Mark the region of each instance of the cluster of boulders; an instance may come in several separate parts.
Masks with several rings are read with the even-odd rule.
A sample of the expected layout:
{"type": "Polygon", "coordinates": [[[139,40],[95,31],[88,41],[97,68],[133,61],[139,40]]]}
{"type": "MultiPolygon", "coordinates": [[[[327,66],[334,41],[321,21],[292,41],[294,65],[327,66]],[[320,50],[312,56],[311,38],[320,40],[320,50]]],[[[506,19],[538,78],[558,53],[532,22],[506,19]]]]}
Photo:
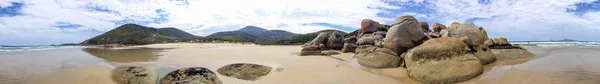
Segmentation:
{"type": "Polygon", "coordinates": [[[341,51],[345,53],[350,52],[354,52],[359,64],[364,67],[377,69],[384,68],[406,67],[410,78],[425,83],[455,83],[465,81],[479,76],[483,71],[483,65],[489,64],[495,62],[498,56],[515,55],[510,57],[526,57],[534,55],[521,47],[512,45],[504,38],[498,38],[490,39],[483,27],[476,26],[474,23],[468,22],[462,23],[454,22],[448,27],[439,23],[434,23],[431,30],[427,22],[419,22],[415,17],[408,15],[398,17],[386,31],[378,31],[379,23],[369,19],[362,20],[359,32],[348,38],[343,38],[341,42],[335,33],[322,33],[316,38],[305,45],[301,51],[301,55],[323,55],[319,51],[328,50],[337,50],[339,45],[343,45],[341,51]]]}
{"type": "MultiPolygon", "coordinates": [[[[223,82],[218,78],[217,74],[209,69],[202,67],[189,67],[178,69],[167,74],[158,81],[158,75],[156,71],[152,68],[148,66],[121,66],[114,69],[111,74],[113,81],[119,84],[157,84],[157,81],[161,84],[223,84],[223,82]]],[[[256,64],[242,63],[235,63],[237,64],[232,64],[222,67],[217,70],[221,75],[232,77],[239,79],[253,81],[258,79],[259,77],[267,75],[271,71],[271,67],[256,64]]]]}
{"type": "Polygon", "coordinates": [[[345,40],[343,34],[337,31],[333,32],[322,32],[317,35],[317,37],[304,45],[302,51],[301,49],[300,55],[326,55],[322,53],[322,51],[329,50],[340,50],[342,49],[344,45],[343,43],[345,40]]]}

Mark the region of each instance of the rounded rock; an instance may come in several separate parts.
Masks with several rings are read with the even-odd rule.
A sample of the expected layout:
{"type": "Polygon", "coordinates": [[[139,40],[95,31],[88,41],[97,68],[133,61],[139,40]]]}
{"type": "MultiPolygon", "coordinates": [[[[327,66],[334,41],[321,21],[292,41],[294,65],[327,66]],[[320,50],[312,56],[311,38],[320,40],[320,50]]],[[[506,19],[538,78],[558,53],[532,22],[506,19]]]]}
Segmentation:
{"type": "Polygon", "coordinates": [[[410,78],[423,83],[430,84],[455,83],[469,80],[478,76],[483,72],[483,67],[480,60],[471,54],[467,53],[468,49],[467,45],[456,38],[449,37],[451,38],[440,38],[432,39],[427,41],[421,45],[414,48],[407,52],[404,60],[405,60],[406,67],[410,78]]]}
{"type": "Polygon", "coordinates": [[[233,77],[238,79],[249,80],[253,81],[258,79],[259,77],[267,75],[271,71],[272,67],[262,65],[246,63],[236,63],[234,64],[230,64],[222,67],[217,70],[218,73],[222,75],[233,77]]]}
{"type": "Polygon", "coordinates": [[[120,66],[111,71],[111,73],[113,81],[114,81],[119,84],[156,84],[156,82],[158,78],[157,72],[152,69],[153,68],[142,66],[120,66]]]}
{"type": "Polygon", "coordinates": [[[171,72],[167,74],[162,78],[161,79],[161,84],[222,84],[222,82],[214,72],[206,68],[202,67],[190,67],[186,68],[182,68],[171,72]]]}

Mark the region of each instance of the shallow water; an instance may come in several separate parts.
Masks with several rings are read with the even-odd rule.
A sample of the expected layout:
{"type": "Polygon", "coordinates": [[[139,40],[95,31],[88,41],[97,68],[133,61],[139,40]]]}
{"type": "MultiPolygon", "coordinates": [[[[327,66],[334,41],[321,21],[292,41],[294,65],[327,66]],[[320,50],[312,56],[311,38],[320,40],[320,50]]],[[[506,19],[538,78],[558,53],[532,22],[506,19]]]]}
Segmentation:
{"type": "MultiPolygon", "coordinates": [[[[70,48],[68,49],[61,49],[34,51],[12,52],[0,53],[0,84],[22,84],[20,83],[37,84],[33,81],[39,80],[44,77],[55,73],[71,69],[75,69],[92,66],[103,66],[113,68],[118,66],[131,65],[144,65],[155,66],[158,72],[160,77],[171,71],[176,69],[181,66],[167,63],[156,62],[164,57],[161,53],[170,51],[172,49],[150,49],[146,48],[138,49],[127,49],[117,50],[89,48],[70,48]]],[[[507,84],[535,84],[558,83],[595,84],[600,84],[600,53],[600,48],[555,47],[551,48],[541,47],[528,47],[527,49],[537,55],[530,59],[519,59],[515,60],[499,61],[485,66],[485,70],[483,74],[471,80],[461,83],[468,84],[507,84]]],[[[383,69],[374,69],[356,68],[368,71],[374,74],[378,74],[399,80],[403,83],[419,83],[407,77],[405,68],[383,69]]],[[[351,56],[342,56],[341,59],[350,59],[351,56]]],[[[345,60],[350,64],[356,64],[349,60],[345,60]]],[[[358,67],[361,65],[349,65],[358,67]]]]}

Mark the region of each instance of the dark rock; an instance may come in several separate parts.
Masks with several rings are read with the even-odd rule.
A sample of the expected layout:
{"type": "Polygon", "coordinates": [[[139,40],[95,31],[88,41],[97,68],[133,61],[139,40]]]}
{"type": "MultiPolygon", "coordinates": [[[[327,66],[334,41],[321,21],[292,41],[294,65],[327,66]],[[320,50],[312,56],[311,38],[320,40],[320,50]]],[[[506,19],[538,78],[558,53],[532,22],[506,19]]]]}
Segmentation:
{"type": "Polygon", "coordinates": [[[161,79],[161,84],[222,84],[221,80],[218,77],[215,73],[210,70],[206,68],[200,67],[190,67],[186,68],[182,68],[171,72],[167,74],[162,78],[161,79]]]}
{"type": "Polygon", "coordinates": [[[437,33],[438,33],[442,34],[439,32],[443,29],[446,29],[446,26],[442,24],[438,23],[434,23],[433,27],[433,31],[437,33]]]}
{"type": "Polygon", "coordinates": [[[135,66],[122,66],[115,68],[111,73],[113,81],[114,81],[119,84],[156,84],[156,82],[158,78],[157,72],[153,70],[153,69],[149,67],[135,66]]]}
{"type": "Polygon", "coordinates": [[[353,43],[346,43],[345,42],[344,47],[341,51],[344,53],[351,52],[355,52],[355,48],[356,49],[358,45],[357,45],[353,43]]]}
{"type": "Polygon", "coordinates": [[[428,33],[426,32],[431,32],[431,30],[429,28],[429,24],[426,22],[419,22],[420,25],[423,31],[423,32],[428,33]]]}
{"type": "Polygon", "coordinates": [[[271,70],[272,68],[268,66],[258,65],[259,64],[241,63],[236,63],[234,64],[230,64],[222,67],[217,70],[221,75],[223,75],[236,78],[238,79],[249,80],[253,81],[258,79],[259,77],[267,75],[271,70]]]}
{"type": "Polygon", "coordinates": [[[343,47],[344,42],[344,38],[342,34],[341,33],[336,31],[337,32],[334,32],[330,34],[328,39],[327,42],[326,47],[327,45],[328,49],[335,50],[341,50],[343,47]]]}

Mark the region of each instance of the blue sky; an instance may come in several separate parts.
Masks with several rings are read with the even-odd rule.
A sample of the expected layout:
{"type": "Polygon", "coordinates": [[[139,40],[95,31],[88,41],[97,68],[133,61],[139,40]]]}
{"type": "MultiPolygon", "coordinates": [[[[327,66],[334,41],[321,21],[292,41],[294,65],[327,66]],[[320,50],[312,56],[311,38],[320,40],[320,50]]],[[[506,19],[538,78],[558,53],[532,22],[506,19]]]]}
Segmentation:
{"type": "Polygon", "coordinates": [[[453,22],[473,22],[487,30],[490,37],[506,37],[512,41],[535,40],[544,40],[570,38],[579,40],[600,41],[600,25],[600,1],[594,0],[456,0],[0,0],[0,45],[39,45],[69,43],[78,43],[86,39],[90,38],[127,23],[134,23],[151,27],[174,27],[199,36],[205,36],[215,32],[235,30],[250,25],[271,29],[285,30],[296,33],[307,33],[327,29],[337,29],[350,32],[359,28],[361,19],[371,19],[388,25],[401,15],[413,15],[420,21],[432,24],[436,22],[448,25],[453,22]]]}

